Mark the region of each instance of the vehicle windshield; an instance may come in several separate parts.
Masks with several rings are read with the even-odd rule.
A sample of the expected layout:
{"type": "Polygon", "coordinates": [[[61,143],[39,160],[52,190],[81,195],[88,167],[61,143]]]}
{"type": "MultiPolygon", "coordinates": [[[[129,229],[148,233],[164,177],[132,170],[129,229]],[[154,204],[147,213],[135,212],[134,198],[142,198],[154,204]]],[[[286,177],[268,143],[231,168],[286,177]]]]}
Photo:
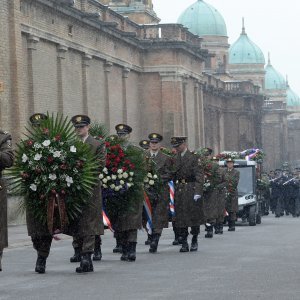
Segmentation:
{"type": "Polygon", "coordinates": [[[253,167],[238,167],[240,168],[236,168],[240,173],[240,177],[238,187],[238,194],[241,195],[250,194],[254,193],[253,175],[254,169],[253,167]]]}

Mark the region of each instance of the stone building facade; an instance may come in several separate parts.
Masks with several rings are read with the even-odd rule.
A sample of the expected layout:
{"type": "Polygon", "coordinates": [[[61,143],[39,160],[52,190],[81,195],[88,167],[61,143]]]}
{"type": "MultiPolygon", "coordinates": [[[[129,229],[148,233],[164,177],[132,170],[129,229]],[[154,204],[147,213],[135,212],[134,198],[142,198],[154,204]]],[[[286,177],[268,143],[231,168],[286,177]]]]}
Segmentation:
{"type": "Polygon", "coordinates": [[[116,124],[122,122],[128,123],[134,128],[132,138],[136,142],[147,136],[149,132],[158,131],[164,135],[166,146],[173,135],[188,135],[191,149],[206,146],[213,147],[216,152],[224,150],[241,150],[251,147],[260,147],[262,143],[261,129],[263,97],[259,92],[259,87],[249,81],[241,80],[232,80],[222,81],[219,76],[205,71],[208,58],[212,57],[207,48],[202,46],[203,40],[178,24],[158,24],[158,19],[152,9],[152,1],[122,1],[124,10],[128,15],[124,16],[109,8],[107,1],[87,0],[77,0],[74,5],[69,0],[0,0],[0,34],[1,38],[0,51],[0,121],[1,127],[12,132],[15,141],[19,138],[30,115],[35,112],[59,112],[70,116],[80,113],[88,114],[95,121],[105,123],[112,133],[116,124]],[[134,2],[140,2],[137,14],[127,9],[134,2]],[[151,24],[145,25],[137,23],[145,23],[146,17],[151,24]]]}

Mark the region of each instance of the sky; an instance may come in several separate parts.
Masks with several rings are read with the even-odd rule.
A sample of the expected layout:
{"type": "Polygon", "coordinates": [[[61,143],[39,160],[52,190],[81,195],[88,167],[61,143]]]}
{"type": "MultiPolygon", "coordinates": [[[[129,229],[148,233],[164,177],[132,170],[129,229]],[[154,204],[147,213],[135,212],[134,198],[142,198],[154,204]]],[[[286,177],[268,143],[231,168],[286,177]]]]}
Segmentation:
{"type": "MultiPolygon", "coordinates": [[[[265,0],[204,0],[209,4],[215,7],[222,15],[226,23],[229,39],[229,43],[232,44],[237,40],[241,32],[242,26],[242,18],[245,17],[245,24],[246,32],[251,40],[259,46],[265,55],[267,63],[268,52],[270,52],[272,66],[285,77],[287,74],[290,87],[300,96],[300,62],[299,58],[300,54],[300,1],[294,0],[277,1],[265,0]]],[[[197,0],[153,0],[154,9],[162,23],[176,23],[179,16],[189,5],[193,4],[197,0]]]]}

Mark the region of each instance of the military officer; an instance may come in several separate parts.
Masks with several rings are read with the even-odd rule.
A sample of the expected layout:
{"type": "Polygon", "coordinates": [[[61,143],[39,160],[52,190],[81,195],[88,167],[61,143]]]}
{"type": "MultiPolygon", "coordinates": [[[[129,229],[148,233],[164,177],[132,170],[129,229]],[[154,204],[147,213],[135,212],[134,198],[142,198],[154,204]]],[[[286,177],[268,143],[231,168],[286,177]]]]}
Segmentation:
{"type": "Polygon", "coordinates": [[[182,136],[172,137],[171,142],[172,146],[176,148],[177,153],[174,159],[174,170],[173,179],[175,183],[175,197],[176,219],[176,226],[182,239],[182,246],[179,252],[198,251],[198,237],[200,230],[200,224],[203,224],[204,220],[202,199],[204,178],[203,169],[197,155],[188,150],[187,143],[187,137],[182,136]],[[188,228],[191,227],[192,240],[191,244],[191,248],[189,248],[188,239],[188,228]]]}
{"type": "Polygon", "coordinates": [[[223,192],[225,188],[225,179],[222,171],[218,164],[212,159],[212,155],[213,151],[211,148],[205,148],[201,151],[202,153],[202,162],[204,169],[205,182],[204,185],[204,212],[206,220],[206,224],[205,225],[207,233],[206,232],[205,238],[213,238],[213,228],[215,225],[215,230],[218,235],[218,233],[222,234],[223,229],[220,220],[216,221],[220,216],[220,203],[221,201],[221,209],[224,215],[225,204],[222,198],[224,194],[223,192]]]}
{"type": "Polygon", "coordinates": [[[227,158],[226,163],[227,169],[224,171],[224,175],[225,179],[227,192],[226,203],[226,209],[229,215],[229,226],[228,231],[235,231],[235,227],[236,215],[238,211],[238,188],[239,178],[240,172],[235,169],[234,168],[234,160],[231,158],[227,158]]]}
{"type": "Polygon", "coordinates": [[[171,168],[172,162],[171,158],[165,154],[160,151],[161,146],[161,142],[163,138],[160,134],[156,133],[152,133],[148,136],[150,143],[150,148],[146,154],[147,160],[151,160],[154,164],[155,171],[160,177],[162,187],[161,191],[158,191],[154,188],[150,186],[146,189],[147,195],[149,196],[152,208],[152,234],[150,240],[151,240],[149,252],[152,253],[156,253],[157,251],[158,244],[163,228],[168,228],[169,197],[169,188],[168,183],[172,178],[171,168]]]}
{"type": "MultiPolygon", "coordinates": [[[[116,217],[114,217],[115,221],[114,223],[115,232],[115,236],[117,244],[114,251],[121,249],[122,254],[120,260],[125,261],[132,262],[136,260],[137,230],[141,228],[142,224],[143,201],[137,202],[136,200],[128,210],[124,211],[118,211],[116,217]]],[[[119,124],[115,126],[115,128],[118,136],[125,141],[122,145],[124,149],[128,149],[131,147],[137,147],[132,145],[129,140],[132,129],[129,125],[125,124],[119,124]]],[[[140,191],[141,195],[141,200],[143,195],[142,187],[140,191]]]]}
{"type": "Polygon", "coordinates": [[[149,143],[150,145],[150,141],[145,139],[143,140],[141,140],[139,144],[140,147],[145,150],[148,150],[150,146],[149,143]]]}
{"type": "MultiPolygon", "coordinates": [[[[75,252],[75,254],[80,253],[81,256],[80,265],[76,270],[77,273],[89,272],[93,272],[93,265],[91,257],[92,253],[94,253],[94,260],[101,260],[101,240],[100,235],[104,235],[104,227],[102,217],[102,201],[100,181],[94,188],[91,198],[92,205],[88,205],[84,207],[81,216],[70,226],[73,234],[73,245],[75,252]]],[[[89,134],[90,124],[91,121],[89,117],[85,115],[75,115],[71,120],[78,136],[83,142],[89,145],[95,157],[99,162],[99,171],[103,169],[105,165],[106,153],[104,141],[103,143],[95,139],[89,134]]]]}
{"type": "Polygon", "coordinates": [[[2,177],[2,171],[7,168],[12,167],[14,159],[14,154],[12,148],[11,135],[4,131],[0,130],[0,271],[2,271],[2,267],[1,262],[3,253],[3,249],[8,246],[7,223],[7,193],[5,181],[2,177]]]}
{"type": "MultiPolygon", "coordinates": [[[[46,261],[49,255],[53,237],[52,236],[49,231],[47,225],[40,222],[34,217],[30,210],[26,210],[26,222],[27,226],[28,234],[31,238],[33,244],[33,248],[37,251],[37,259],[36,263],[35,272],[42,274],[45,273],[46,265],[46,261]]],[[[46,115],[42,113],[35,113],[29,119],[33,127],[37,127],[40,126],[42,121],[47,119],[46,115]]]]}

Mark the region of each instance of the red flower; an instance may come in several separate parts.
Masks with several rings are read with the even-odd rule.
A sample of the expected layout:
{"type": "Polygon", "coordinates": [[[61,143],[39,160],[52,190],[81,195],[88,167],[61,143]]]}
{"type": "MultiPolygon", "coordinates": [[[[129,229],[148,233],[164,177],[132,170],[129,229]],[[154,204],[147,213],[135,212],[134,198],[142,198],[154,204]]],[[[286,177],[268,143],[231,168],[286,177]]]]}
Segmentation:
{"type": "Polygon", "coordinates": [[[29,178],[29,174],[25,172],[24,171],[21,175],[22,178],[25,179],[29,178]]]}
{"type": "Polygon", "coordinates": [[[105,142],[105,146],[108,148],[110,145],[110,143],[109,142],[105,142]]]}
{"type": "Polygon", "coordinates": [[[31,147],[33,145],[33,141],[29,140],[27,141],[27,145],[31,147]]]}
{"type": "Polygon", "coordinates": [[[111,154],[110,157],[111,159],[115,159],[116,157],[116,155],[115,154],[111,154]]]}
{"type": "Polygon", "coordinates": [[[49,129],[48,128],[44,128],[43,131],[43,133],[48,135],[49,133],[49,129]]]}
{"type": "Polygon", "coordinates": [[[52,163],[54,159],[52,158],[54,157],[49,156],[47,159],[48,163],[52,163]]]}
{"type": "Polygon", "coordinates": [[[44,200],[45,199],[45,195],[43,194],[40,195],[40,200],[44,200]]]}
{"type": "Polygon", "coordinates": [[[65,190],[62,189],[60,192],[60,194],[64,196],[66,194],[65,190]]]}
{"type": "Polygon", "coordinates": [[[115,162],[120,163],[121,159],[120,157],[116,157],[115,162]]]}
{"type": "Polygon", "coordinates": [[[131,164],[130,159],[129,161],[128,159],[124,161],[124,163],[130,165],[131,164]]]}
{"type": "Polygon", "coordinates": [[[135,169],[135,165],[134,164],[130,164],[130,166],[129,166],[132,170],[135,169]]]}
{"type": "Polygon", "coordinates": [[[124,172],[128,170],[128,168],[126,167],[122,167],[122,169],[124,172]]]}
{"type": "Polygon", "coordinates": [[[113,173],[116,173],[118,169],[115,167],[113,167],[112,170],[113,173]]]}
{"type": "Polygon", "coordinates": [[[122,152],[119,152],[119,156],[120,158],[124,158],[125,156],[126,155],[122,152]]]}
{"type": "Polygon", "coordinates": [[[106,166],[108,166],[112,163],[111,162],[110,160],[106,160],[106,166]]]}
{"type": "Polygon", "coordinates": [[[61,134],[60,136],[59,134],[55,136],[54,139],[54,140],[59,141],[61,140],[61,134]]]}
{"type": "Polygon", "coordinates": [[[36,168],[35,171],[38,175],[39,174],[42,172],[40,168],[36,168]]]}
{"type": "Polygon", "coordinates": [[[56,194],[56,190],[54,189],[52,189],[51,192],[52,194],[56,194]]]}
{"type": "Polygon", "coordinates": [[[66,164],[62,164],[61,166],[60,164],[60,169],[65,170],[67,169],[67,165],[66,164]]]}

